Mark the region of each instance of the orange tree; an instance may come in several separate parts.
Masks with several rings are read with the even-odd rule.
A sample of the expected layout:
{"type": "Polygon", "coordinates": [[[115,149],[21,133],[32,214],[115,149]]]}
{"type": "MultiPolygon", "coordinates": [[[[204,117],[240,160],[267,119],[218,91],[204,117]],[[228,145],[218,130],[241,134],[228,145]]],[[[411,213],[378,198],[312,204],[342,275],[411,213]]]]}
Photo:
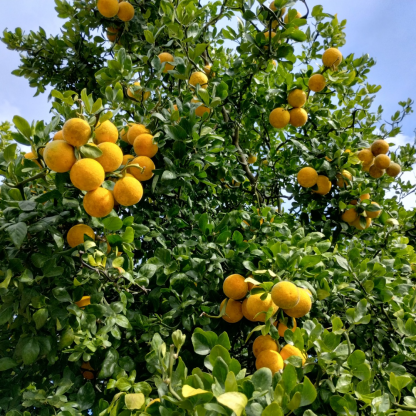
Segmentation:
{"type": "Polygon", "coordinates": [[[171,1],[55,0],[58,16],[65,19],[61,36],[47,37],[43,30],[25,35],[22,30],[4,31],[2,40],[11,49],[23,52],[16,76],[25,76],[39,94],[52,85],[52,117],[49,123],[14,117],[15,133],[6,122],[0,129],[1,216],[0,253],[0,409],[6,415],[209,415],[411,415],[416,411],[415,387],[416,309],[414,234],[414,212],[404,208],[403,199],[415,189],[400,173],[411,170],[416,158],[414,146],[392,147],[404,116],[412,112],[412,100],[403,101],[389,123],[382,124],[383,112],[371,106],[379,87],[366,81],[374,60],[367,56],[342,56],[345,22],[324,12],[320,5],[310,10],[306,1],[277,0],[271,4],[228,0],[200,4],[189,0],[171,1]],[[236,27],[225,26],[228,18],[238,22],[236,27]],[[25,153],[17,144],[31,147],[25,153]]]}

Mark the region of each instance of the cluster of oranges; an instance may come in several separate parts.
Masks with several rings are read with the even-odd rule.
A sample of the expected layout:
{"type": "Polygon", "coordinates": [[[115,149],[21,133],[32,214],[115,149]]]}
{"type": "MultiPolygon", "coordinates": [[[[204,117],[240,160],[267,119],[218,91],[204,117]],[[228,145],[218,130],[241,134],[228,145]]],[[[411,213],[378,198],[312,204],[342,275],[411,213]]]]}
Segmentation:
{"type": "MultiPolygon", "coordinates": [[[[300,127],[306,124],[308,117],[307,112],[302,108],[305,104],[307,100],[307,94],[302,90],[297,88],[289,92],[287,99],[289,106],[293,108],[289,111],[282,107],[275,108],[269,115],[269,123],[275,128],[285,128],[289,123],[295,127],[300,127]]],[[[322,57],[324,67],[336,69],[342,60],[342,54],[337,48],[329,48],[324,53],[322,57]]],[[[310,77],[308,84],[309,90],[315,92],[320,92],[325,88],[326,84],[325,77],[321,74],[315,74],[310,77]]]]}
{"type": "MultiPolygon", "coordinates": [[[[237,323],[244,317],[248,320],[254,322],[265,322],[267,313],[272,309],[272,318],[280,307],[289,318],[273,323],[276,327],[281,338],[288,329],[288,320],[292,318],[293,326],[290,330],[294,332],[297,326],[296,319],[305,316],[310,310],[312,306],[311,294],[308,290],[298,287],[290,281],[282,281],[274,285],[270,293],[250,293],[253,289],[260,288],[252,283],[246,282],[246,278],[238,274],[233,274],[224,279],[223,290],[227,298],[220,304],[220,311],[226,305],[222,318],[229,323],[237,323]]],[[[290,345],[286,345],[279,353],[277,344],[270,335],[257,337],[253,345],[253,352],[257,359],[256,364],[257,369],[264,367],[270,368],[273,373],[283,368],[283,361],[292,355],[299,355],[304,360],[305,358],[298,349],[290,345]]]]}
{"type": "Polygon", "coordinates": [[[351,226],[359,230],[363,230],[368,228],[371,226],[372,220],[379,217],[382,211],[379,204],[375,201],[371,201],[371,197],[369,193],[363,194],[359,197],[359,201],[355,200],[350,201],[350,205],[354,205],[354,207],[349,209],[345,210],[341,217],[342,220],[346,222],[351,226]]]}
{"type": "Polygon", "coordinates": [[[135,12],[134,8],[128,1],[108,0],[97,0],[97,8],[101,15],[107,18],[112,18],[116,16],[123,22],[127,22],[133,19],[135,12]]]}

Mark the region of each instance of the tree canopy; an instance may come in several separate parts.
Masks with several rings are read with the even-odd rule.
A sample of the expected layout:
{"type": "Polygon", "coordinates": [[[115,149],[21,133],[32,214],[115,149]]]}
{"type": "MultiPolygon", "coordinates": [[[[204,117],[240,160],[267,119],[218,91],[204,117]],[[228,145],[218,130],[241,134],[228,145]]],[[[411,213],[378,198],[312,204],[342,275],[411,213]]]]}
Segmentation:
{"type": "Polygon", "coordinates": [[[52,87],[50,120],[30,122],[19,116],[0,125],[0,299],[0,410],[5,416],[148,415],[248,415],[408,415],[416,413],[416,297],[415,210],[404,207],[404,199],[416,190],[403,176],[416,162],[416,146],[395,144],[404,117],[412,113],[412,99],[402,101],[388,123],[381,107],[374,109],[373,101],[381,86],[368,83],[375,61],[369,56],[342,55],[346,21],[325,12],[322,6],[308,7],[307,1],[277,0],[271,3],[237,0],[208,1],[168,0],[118,2],[114,0],[55,0],[57,15],[64,20],[60,36],[48,36],[43,29],[26,34],[22,29],[4,30],[2,40],[9,49],[21,52],[21,64],[12,74],[26,78],[38,95],[52,87]]]}

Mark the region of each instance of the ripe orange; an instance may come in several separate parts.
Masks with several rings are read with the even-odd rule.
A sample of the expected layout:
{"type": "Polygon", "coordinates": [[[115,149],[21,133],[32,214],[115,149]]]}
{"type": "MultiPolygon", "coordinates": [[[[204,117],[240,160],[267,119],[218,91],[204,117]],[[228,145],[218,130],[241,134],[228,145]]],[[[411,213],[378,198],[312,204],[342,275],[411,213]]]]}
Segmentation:
{"type": "Polygon", "coordinates": [[[134,149],[135,153],[139,156],[146,156],[150,158],[151,158],[157,154],[158,150],[158,145],[154,143],[153,135],[149,134],[141,134],[136,137],[133,144],[134,149]]]}
{"type": "Polygon", "coordinates": [[[237,274],[232,274],[225,279],[223,283],[223,291],[225,295],[229,298],[234,300],[238,300],[243,298],[247,295],[248,291],[248,284],[245,282],[245,278],[241,275],[237,274]]]}
{"type": "Polygon", "coordinates": [[[154,176],[153,171],[155,168],[154,162],[149,158],[145,156],[137,156],[132,162],[131,160],[131,164],[136,164],[140,165],[141,168],[145,168],[144,169],[143,173],[141,170],[142,169],[134,168],[135,167],[129,168],[129,173],[130,173],[137,179],[142,182],[150,179],[154,176]]]}
{"type": "MultiPolygon", "coordinates": [[[[240,321],[243,317],[242,308],[242,304],[239,302],[232,299],[228,299],[228,302],[226,308],[225,313],[222,317],[226,322],[231,323],[235,323],[240,321]]],[[[221,311],[222,309],[224,304],[227,299],[225,299],[221,302],[220,309],[221,311]]]]}

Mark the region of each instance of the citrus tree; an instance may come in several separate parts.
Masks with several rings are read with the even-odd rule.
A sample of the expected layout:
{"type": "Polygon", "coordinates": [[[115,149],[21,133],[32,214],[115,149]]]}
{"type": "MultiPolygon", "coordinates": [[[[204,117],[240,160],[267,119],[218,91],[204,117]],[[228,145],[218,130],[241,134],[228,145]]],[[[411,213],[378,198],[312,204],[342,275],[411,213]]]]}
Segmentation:
{"type": "Polygon", "coordinates": [[[48,37],[43,29],[25,34],[20,28],[2,33],[8,48],[21,52],[21,65],[13,73],[27,78],[38,94],[51,87],[51,120],[30,122],[15,115],[13,132],[6,122],[0,128],[1,215],[0,254],[0,409],[6,416],[29,415],[238,415],[408,415],[416,413],[416,362],[415,213],[402,203],[416,188],[401,176],[416,163],[415,146],[394,146],[403,118],[412,112],[412,100],[403,101],[388,123],[382,109],[371,106],[380,87],[366,81],[375,60],[367,56],[342,55],[345,23],[316,6],[310,10],[306,1],[276,0],[270,4],[239,0],[212,1],[202,4],[190,1],[55,0],[58,17],[65,19],[61,35],[48,37]]]}

